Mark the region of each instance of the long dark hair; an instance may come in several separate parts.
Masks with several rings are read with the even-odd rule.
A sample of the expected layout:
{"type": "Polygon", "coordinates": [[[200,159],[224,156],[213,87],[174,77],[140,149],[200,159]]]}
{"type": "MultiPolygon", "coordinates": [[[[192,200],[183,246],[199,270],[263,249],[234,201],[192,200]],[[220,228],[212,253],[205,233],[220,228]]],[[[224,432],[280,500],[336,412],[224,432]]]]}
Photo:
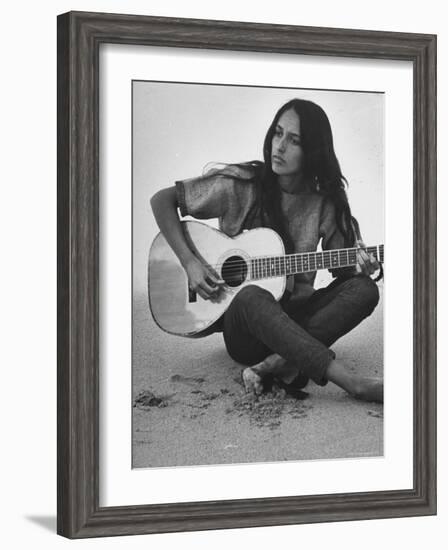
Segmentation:
{"type": "Polygon", "coordinates": [[[345,247],[353,246],[359,232],[358,223],[351,213],[346,192],[347,182],[341,171],[334,149],[331,126],[327,116],[323,109],[312,101],[300,99],[292,99],[282,106],[276,114],[266,134],[263,149],[264,163],[257,163],[257,171],[260,182],[258,196],[263,222],[277,231],[282,237],[288,250],[293,249],[290,237],[286,230],[281,210],[280,199],[280,189],[277,183],[277,175],[273,172],[271,160],[272,141],[279,119],[285,111],[293,109],[299,117],[301,133],[301,144],[304,154],[303,177],[308,189],[319,193],[331,200],[335,208],[336,224],[344,239],[345,247]]]}

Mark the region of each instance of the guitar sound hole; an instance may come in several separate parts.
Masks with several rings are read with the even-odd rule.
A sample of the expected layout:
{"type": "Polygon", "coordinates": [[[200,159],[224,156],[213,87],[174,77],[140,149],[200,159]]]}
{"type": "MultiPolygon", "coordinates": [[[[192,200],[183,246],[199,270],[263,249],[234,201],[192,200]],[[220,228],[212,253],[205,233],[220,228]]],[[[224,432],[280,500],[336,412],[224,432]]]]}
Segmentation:
{"type": "Polygon", "coordinates": [[[245,261],[242,257],[234,255],[226,259],[222,267],[221,274],[222,278],[228,286],[232,287],[236,287],[242,284],[246,280],[247,276],[248,269],[245,261]]]}

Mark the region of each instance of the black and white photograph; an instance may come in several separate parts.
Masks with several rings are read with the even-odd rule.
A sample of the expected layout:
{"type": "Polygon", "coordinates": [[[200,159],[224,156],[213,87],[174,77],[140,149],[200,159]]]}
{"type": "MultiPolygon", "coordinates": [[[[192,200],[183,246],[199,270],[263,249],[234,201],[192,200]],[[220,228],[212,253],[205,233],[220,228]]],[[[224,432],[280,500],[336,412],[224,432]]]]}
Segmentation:
{"type": "Polygon", "coordinates": [[[448,328],[447,256],[442,252],[448,227],[447,105],[443,98],[448,90],[448,34],[443,3],[429,0],[424,4],[337,2],[241,2],[101,0],[39,3],[22,0],[4,7],[2,112],[3,146],[3,298],[2,491],[3,547],[44,550],[111,548],[173,550],[264,550],[283,547],[379,550],[396,541],[407,550],[445,549],[448,514],[448,439],[444,420],[448,414],[445,332],[448,328]]]}
{"type": "Polygon", "coordinates": [[[387,284],[384,233],[384,95],[380,92],[267,87],[133,80],[132,85],[132,468],[152,468],[374,457],[384,456],[383,431],[383,297],[387,284]]]}

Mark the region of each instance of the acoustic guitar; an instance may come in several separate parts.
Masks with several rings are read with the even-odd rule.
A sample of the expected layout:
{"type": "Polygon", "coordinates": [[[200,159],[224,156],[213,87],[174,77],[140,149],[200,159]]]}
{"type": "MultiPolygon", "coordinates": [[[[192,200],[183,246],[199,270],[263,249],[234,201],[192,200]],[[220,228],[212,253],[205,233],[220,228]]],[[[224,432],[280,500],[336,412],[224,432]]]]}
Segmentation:
{"type": "MultiPolygon", "coordinates": [[[[233,239],[222,232],[206,224],[195,221],[185,221],[181,224],[186,239],[191,249],[204,263],[212,268],[225,282],[216,300],[204,300],[190,288],[185,271],[163,235],[159,233],[155,238],[150,249],[148,265],[148,289],[150,309],[153,317],[158,326],[168,333],[188,337],[198,337],[223,315],[237,293],[246,286],[254,284],[272,293],[276,300],[280,300],[285,291],[287,276],[324,269],[331,269],[357,265],[357,248],[352,248],[303,253],[285,254],[283,241],[275,231],[267,228],[259,228],[245,231],[233,239]]],[[[367,253],[373,254],[380,263],[384,263],[384,244],[366,248],[367,253]]]]}

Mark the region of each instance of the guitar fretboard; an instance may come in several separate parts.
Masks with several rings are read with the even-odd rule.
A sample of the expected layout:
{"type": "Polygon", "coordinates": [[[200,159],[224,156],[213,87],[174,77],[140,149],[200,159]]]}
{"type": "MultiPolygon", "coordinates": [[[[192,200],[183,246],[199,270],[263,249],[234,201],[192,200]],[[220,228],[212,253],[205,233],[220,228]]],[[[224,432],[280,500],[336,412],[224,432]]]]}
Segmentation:
{"type": "MultiPolygon", "coordinates": [[[[334,269],[356,265],[357,261],[357,252],[358,248],[349,248],[345,249],[328,250],[320,252],[299,253],[279,256],[274,256],[252,257],[250,263],[250,274],[252,279],[259,279],[303,273],[324,269],[334,269]]],[[[380,263],[384,263],[384,245],[363,248],[367,253],[373,255],[380,263]]]]}

